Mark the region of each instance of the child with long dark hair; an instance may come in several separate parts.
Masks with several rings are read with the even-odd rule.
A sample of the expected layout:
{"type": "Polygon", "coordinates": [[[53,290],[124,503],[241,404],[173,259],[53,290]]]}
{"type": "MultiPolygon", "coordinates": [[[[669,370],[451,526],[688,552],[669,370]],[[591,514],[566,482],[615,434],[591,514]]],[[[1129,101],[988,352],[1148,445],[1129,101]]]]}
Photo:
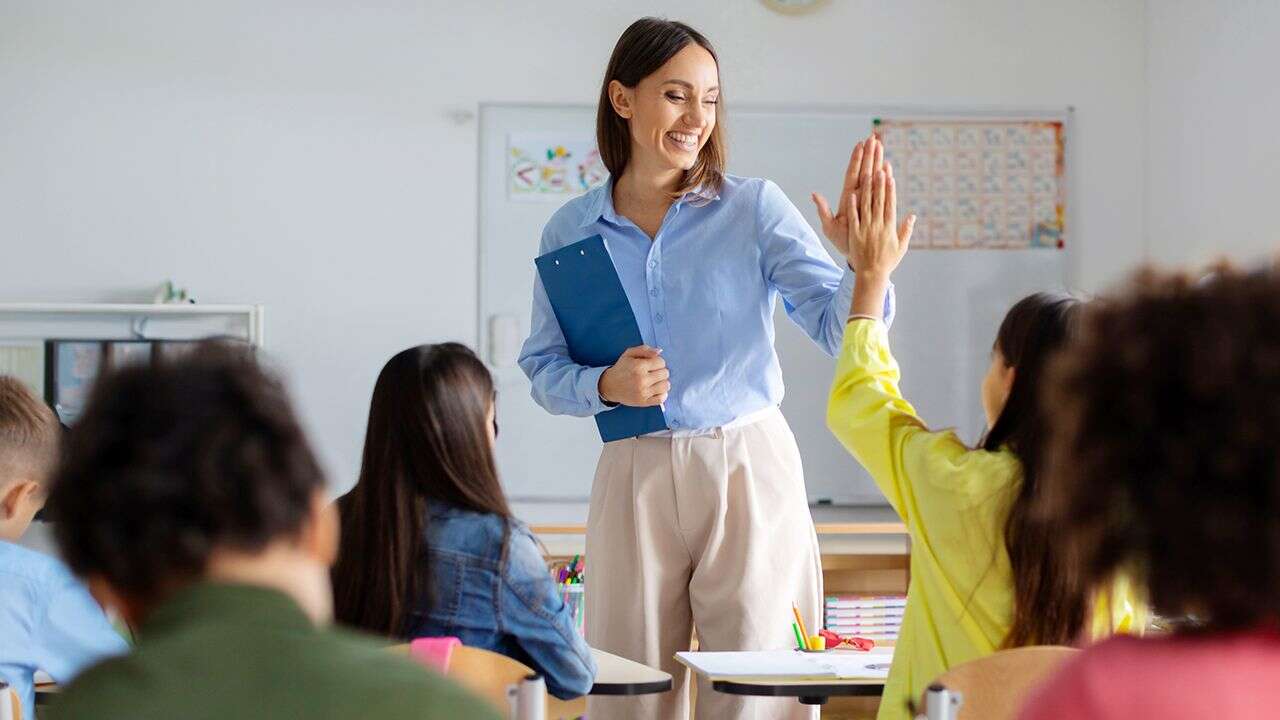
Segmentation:
{"type": "Polygon", "coordinates": [[[549,692],[564,699],[588,693],[596,666],[547,570],[536,541],[528,527],[513,517],[497,476],[493,452],[496,430],[493,380],[482,362],[463,344],[445,343],[408,348],[391,358],[380,373],[373,392],[361,473],[355,488],[339,500],[342,523],[341,551],[333,572],[336,617],[341,622],[395,639],[457,635],[465,645],[490,649],[522,661],[545,675],[549,692]]]}
{"type": "Polygon", "coordinates": [[[828,406],[828,423],[834,434],[868,471],[907,526],[912,539],[911,580],[901,633],[878,718],[908,718],[907,703],[947,668],[1002,648],[1034,644],[1062,644],[1134,626],[1137,611],[1122,586],[1095,598],[1067,570],[1053,543],[1053,528],[1037,521],[1030,508],[1038,493],[1046,422],[1037,404],[1048,359],[1070,337],[1080,303],[1069,296],[1040,293],[1019,301],[999,327],[981,394],[989,429],[979,448],[968,447],[951,431],[931,431],[899,391],[899,369],[890,351],[880,298],[909,243],[912,219],[897,225],[892,167],[884,165],[846,202],[850,212],[850,262],[856,274],[853,302],[828,406]]]}

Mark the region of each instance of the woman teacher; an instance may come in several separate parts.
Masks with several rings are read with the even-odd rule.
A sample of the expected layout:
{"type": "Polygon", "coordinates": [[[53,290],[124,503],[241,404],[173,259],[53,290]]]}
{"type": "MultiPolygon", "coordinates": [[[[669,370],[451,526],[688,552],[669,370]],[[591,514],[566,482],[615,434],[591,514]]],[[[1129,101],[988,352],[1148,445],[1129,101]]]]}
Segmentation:
{"type": "MultiPolygon", "coordinates": [[[[591,493],[586,546],[591,569],[586,611],[587,637],[593,646],[668,671],[675,680],[673,692],[635,698],[590,698],[591,718],[687,718],[687,672],[672,655],[688,648],[695,624],[701,649],[720,651],[794,647],[790,607],[796,603],[810,628],[820,627],[822,582],[819,552],[795,440],[778,407],[783,397],[782,375],[774,347],[773,309],[780,294],[788,314],[828,355],[839,350],[853,290],[852,271],[835,264],[799,212],[773,182],[724,174],[726,147],[718,120],[722,112],[718,60],[708,39],[685,24],[646,17],[630,26],[618,40],[606,72],[598,106],[597,140],[610,182],[562,206],[543,229],[540,255],[597,234],[604,237],[646,344],[626,350],[610,368],[575,365],[540,280],[534,290],[531,334],[521,352],[520,365],[531,381],[533,398],[551,413],[592,417],[617,405],[663,407],[669,431],[604,444],[591,493]]],[[[817,712],[789,698],[744,698],[698,688],[698,718],[812,718],[817,712]]],[[[859,143],[846,175],[841,207],[862,176],[869,176],[882,160],[877,142],[859,143]]],[[[826,232],[844,253],[846,210],[832,216],[824,200],[814,195],[826,232]]],[[[886,317],[892,316],[892,294],[885,298],[886,317]]]]}

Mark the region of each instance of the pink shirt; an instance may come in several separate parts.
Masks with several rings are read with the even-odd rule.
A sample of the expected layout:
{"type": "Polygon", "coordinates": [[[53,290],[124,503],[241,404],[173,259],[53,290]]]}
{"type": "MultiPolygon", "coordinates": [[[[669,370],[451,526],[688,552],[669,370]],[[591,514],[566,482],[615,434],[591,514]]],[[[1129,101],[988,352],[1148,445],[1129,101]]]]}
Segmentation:
{"type": "Polygon", "coordinates": [[[1067,718],[1085,720],[1129,720],[1149,717],[1170,720],[1214,718],[1237,720],[1270,719],[1280,717],[1280,633],[1273,630],[1234,634],[1140,639],[1129,636],[1116,636],[1083,651],[1033,696],[1020,715],[1019,720],[1043,720],[1067,718]]]}

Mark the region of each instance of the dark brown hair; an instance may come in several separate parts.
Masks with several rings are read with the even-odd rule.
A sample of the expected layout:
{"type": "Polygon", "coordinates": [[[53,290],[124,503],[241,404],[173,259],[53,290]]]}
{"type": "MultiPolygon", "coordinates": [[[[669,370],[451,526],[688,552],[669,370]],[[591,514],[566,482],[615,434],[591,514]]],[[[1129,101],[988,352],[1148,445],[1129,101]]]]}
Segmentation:
{"type": "Polygon", "coordinates": [[[1206,630],[1225,631],[1275,623],[1280,609],[1280,351],[1280,281],[1274,271],[1243,274],[1224,268],[1206,280],[1143,270],[1122,295],[1088,310],[1080,339],[1055,367],[1053,390],[1046,398],[1060,418],[1051,441],[1052,458],[1071,458],[1050,464],[1042,510],[1062,527],[1061,542],[1088,583],[1097,584],[1123,573],[1145,589],[1156,610],[1163,615],[1195,614],[1206,630]]]}
{"type": "Polygon", "coordinates": [[[56,465],[61,427],[52,410],[40,400],[18,379],[10,376],[0,376],[0,486],[22,475],[29,475],[31,480],[43,482],[56,465]]]}
{"type": "Polygon", "coordinates": [[[485,420],[494,397],[494,385],[488,370],[469,348],[454,342],[409,348],[393,356],[382,369],[373,391],[361,471],[355,487],[339,500],[342,528],[340,554],[333,571],[336,617],[340,622],[392,638],[401,636],[420,593],[427,592],[429,572],[426,539],[429,501],[440,501],[456,507],[510,519],[511,513],[499,481],[485,420]]]}
{"type": "Polygon", "coordinates": [[[204,342],[193,353],[179,360],[155,366],[127,366],[98,380],[84,412],[68,435],[65,461],[52,480],[49,505],[55,518],[54,530],[64,558],[81,575],[99,575],[126,598],[155,603],[166,588],[201,577],[212,552],[220,547],[253,553],[277,539],[295,535],[309,519],[317,492],[324,490],[325,480],[280,382],[262,369],[246,347],[204,342]]]}
{"type": "Polygon", "coordinates": [[[1022,482],[1011,504],[1003,531],[1014,583],[1014,614],[1004,648],[1036,644],[1067,644],[1075,640],[1084,625],[1087,599],[1056,548],[1055,530],[1032,511],[1040,491],[1041,469],[1049,425],[1039,404],[1051,356],[1069,340],[1081,302],[1070,295],[1039,293],[1026,297],[1013,306],[1001,324],[995,344],[1006,365],[1016,369],[1007,401],[983,442],[983,448],[992,452],[1005,446],[1018,456],[1022,466],[1022,482]]]}
{"type": "MultiPolygon", "coordinates": [[[[623,32],[615,46],[604,75],[597,112],[597,142],[602,160],[615,181],[621,177],[630,159],[631,137],[629,122],[617,114],[610,99],[609,86],[614,79],[627,88],[634,88],[644,79],[656,71],[686,46],[696,44],[710,53],[718,68],[718,57],[709,40],[695,29],[681,22],[648,17],[636,21],[623,32]]],[[[716,111],[716,122],[693,167],[687,171],[680,186],[673,195],[679,197],[696,188],[714,191],[719,189],[723,180],[727,149],[722,130],[723,116],[723,91],[716,111]]]]}

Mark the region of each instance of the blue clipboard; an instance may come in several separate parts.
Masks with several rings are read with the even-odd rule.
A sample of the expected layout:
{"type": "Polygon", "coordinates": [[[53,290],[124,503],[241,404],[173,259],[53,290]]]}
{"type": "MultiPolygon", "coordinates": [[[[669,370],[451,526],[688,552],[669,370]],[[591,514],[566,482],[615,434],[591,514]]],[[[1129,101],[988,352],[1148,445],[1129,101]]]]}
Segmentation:
{"type": "MultiPolygon", "coordinates": [[[[538,257],[534,263],[568,347],[570,358],[577,364],[593,367],[612,366],[626,349],[644,344],[634,313],[601,236],[596,235],[538,257]]],[[[618,406],[595,415],[602,441],[608,442],[668,429],[660,407],[642,407],[618,406]]]]}

